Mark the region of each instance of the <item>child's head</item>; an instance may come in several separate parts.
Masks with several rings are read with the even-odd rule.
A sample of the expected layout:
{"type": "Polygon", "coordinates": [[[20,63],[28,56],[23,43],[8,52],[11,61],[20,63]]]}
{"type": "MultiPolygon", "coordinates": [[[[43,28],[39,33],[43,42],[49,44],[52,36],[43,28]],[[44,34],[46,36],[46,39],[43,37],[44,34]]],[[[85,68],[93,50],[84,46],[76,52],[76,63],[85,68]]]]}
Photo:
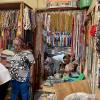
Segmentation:
{"type": "Polygon", "coordinates": [[[68,54],[66,54],[63,58],[63,60],[65,64],[69,64],[70,62],[70,57],[72,57],[68,54]]]}

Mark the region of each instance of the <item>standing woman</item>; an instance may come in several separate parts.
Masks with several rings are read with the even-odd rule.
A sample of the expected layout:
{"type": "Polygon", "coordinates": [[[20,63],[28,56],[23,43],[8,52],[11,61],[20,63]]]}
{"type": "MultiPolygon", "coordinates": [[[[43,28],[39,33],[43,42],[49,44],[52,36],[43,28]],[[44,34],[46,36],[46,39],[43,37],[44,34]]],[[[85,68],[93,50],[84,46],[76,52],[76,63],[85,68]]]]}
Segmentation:
{"type": "Polygon", "coordinates": [[[13,40],[13,45],[15,50],[15,54],[11,61],[11,66],[10,73],[12,77],[12,83],[11,81],[12,85],[12,89],[11,100],[16,100],[18,96],[19,92],[22,99],[23,100],[29,100],[29,83],[32,78],[32,71],[33,67],[32,69],[33,66],[32,66],[35,62],[33,55],[30,51],[26,49],[23,39],[20,37],[16,37],[14,41],[13,40]]]}

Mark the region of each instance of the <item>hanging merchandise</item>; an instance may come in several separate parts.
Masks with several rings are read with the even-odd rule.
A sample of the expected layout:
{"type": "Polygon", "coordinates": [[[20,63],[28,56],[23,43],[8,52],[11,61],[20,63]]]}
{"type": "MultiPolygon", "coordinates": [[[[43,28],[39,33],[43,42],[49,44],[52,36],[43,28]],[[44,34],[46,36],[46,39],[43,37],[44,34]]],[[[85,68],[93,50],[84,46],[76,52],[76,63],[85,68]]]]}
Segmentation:
{"type": "Polygon", "coordinates": [[[3,40],[1,36],[0,37],[0,49],[4,48],[3,47],[3,40]]]}
{"type": "MultiPolygon", "coordinates": [[[[76,20],[80,19],[81,20],[81,16],[79,15],[82,13],[77,14],[79,13],[76,14],[75,12],[71,12],[69,11],[67,12],[53,12],[48,14],[46,13],[43,15],[45,16],[44,19],[44,25],[46,30],[47,28],[47,32],[49,32],[48,36],[47,37],[47,42],[50,47],[50,45],[51,43],[53,47],[59,47],[57,46],[64,47],[70,47],[72,45],[72,39],[74,40],[73,42],[76,40],[78,40],[78,39],[80,36],[81,29],[78,28],[82,28],[77,26],[81,26],[80,25],[80,24],[78,25],[78,23],[82,22],[80,21],[79,22],[76,20]],[[79,37],[75,38],[77,39],[74,39],[74,35],[75,35],[79,37]],[[73,18],[75,19],[74,22],[74,24],[73,23],[73,18]],[[50,34],[53,32],[54,36],[50,34]],[[73,38],[72,37],[72,33],[73,31],[73,35],[74,33],[73,38]],[[79,31],[77,30],[76,32],[76,28],[79,29],[79,31]],[[77,18],[76,16],[80,16],[80,17],[77,18]],[[52,42],[48,42],[48,40],[50,41],[52,42]],[[54,38],[54,39],[52,38],[53,36],[54,38]],[[74,26],[73,28],[73,24],[74,26]],[[77,25],[76,23],[77,22],[77,25]]],[[[78,44],[79,46],[79,42],[77,42],[78,44]]]]}
{"type": "Polygon", "coordinates": [[[96,33],[96,25],[92,25],[94,26],[91,26],[90,35],[94,37],[96,33]]]}
{"type": "Polygon", "coordinates": [[[65,31],[65,15],[66,14],[62,13],[60,15],[60,31],[63,32],[65,31]]]}
{"type": "Polygon", "coordinates": [[[44,28],[47,26],[47,18],[48,20],[47,16],[48,18],[47,12],[44,16],[44,24],[43,22],[44,28]]]}
{"type": "Polygon", "coordinates": [[[50,17],[52,16],[48,15],[48,16],[47,20],[48,18],[47,23],[47,30],[49,33],[50,29],[50,17]]]}
{"type": "Polygon", "coordinates": [[[72,13],[70,13],[68,23],[68,31],[66,32],[72,33],[72,15],[73,17],[72,13]]]}
{"type": "Polygon", "coordinates": [[[80,8],[82,8],[89,7],[91,4],[92,0],[80,0],[80,8]]]}
{"type": "Polygon", "coordinates": [[[26,6],[24,9],[23,23],[24,37],[26,45],[27,44],[31,44],[29,43],[33,44],[33,31],[34,31],[36,27],[35,14],[32,10],[33,9],[31,9],[26,6]]]}
{"type": "MultiPolygon", "coordinates": [[[[84,22],[84,14],[86,14],[80,11],[53,11],[49,12],[39,13],[37,14],[38,30],[37,28],[38,32],[38,35],[36,36],[40,37],[42,35],[40,35],[42,31],[42,29],[40,28],[42,28],[46,31],[45,32],[43,36],[43,41],[45,38],[46,42],[44,44],[46,45],[45,49],[46,48],[49,50],[43,49],[41,49],[41,52],[44,52],[49,51],[46,53],[52,54],[52,51],[56,56],[56,52],[57,53],[61,51],[65,53],[71,53],[74,55],[75,55],[76,60],[80,63],[84,57],[85,55],[85,35],[83,30],[84,22]],[[41,26],[45,26],[44,27],[39,27],[40,25],[41,23],[41,26]],[[40,18],[41,20],[42,21],[38,21],[40,18]],[[72,49],[72,51],[70,50],[68,49],[72,49]],[[46,51],[43,51],[44,50],[46,51]]],[[[40,41],[38,41],[36,42],[39,44],[42,44],[38,42],[40,41]]],[[[83,66],[83,62],[81,65],[83,66]]]]}
{"type": "Polygon", "coordinates": [[[49,47],[51,43],[50,39],[50,35],[48,34],[47,34],[47,43],[49,47]]]}
{"type": "Polygon", "coordinates": [[[22,18],[21,13],[21,9],[18,17],[18,23],[16,36],[18,36],[22,34],[22,27],[21,16],[22,18]]]}
{"type": "Polygon", "coordinates": [[[57,24],[56,22],[57,26],[57,31],[60,32],[59,25],[59,13],[56,13],[56,20],[57,24]]]}
{"type": "Polygon", "coordinates": [[[71,47],[71,35],[67,35],[67,46],[70,47],[71,47]]]}
{"type": "Polygon", "coordinates": [[[70,34],[63,32],[55,32],[57,33],[52,32],[54,33],[49,33],[45,36],[47,37],[43,37],[46,38],[47,45],[50,47],[71,47],[71,43],[72,39],[70,34]]]}
{"type": "Polygon", "coordinates": [[[67,14],[66,12],[65,19],[65,31],[68,32],[68,25],[70,24],[68,24],[70,16],[70,12],[68,12],[67,14]]]}
{"type": "Polygon", "coordinates": [[[68,46],[67,45],[67,40],[66,42],[67,38],[66,33],[64,33],[64,47],[68,46]]]}
{"type": "Polygon", "coordinates": [[[28,7],[25,7],[24,9],[24,13],[23,24],[24,30],[31,30],[31,26],[30,17],[30,11],[28,7]]]}
{"type": "Polygon", "coordinates": [[[58,47],[59,35],[59,33],[55,33],[55,45],[58,47]]]}
{"type": "Polygon", "coordinates": [[[12,42],[11,41],[15,38],[17,29],[17,25],[19,13],[19,10],[0,10],[0,35],[2,38],[1,43],[0,41],[1,48],[5,48],[3,49],[7,48],[10,49],[12,44],[12,42]]]}
{"type": "Polygon", "coordinates": [[[31,29],[32,30],[34,31],[35,27],[36,29],[36,25],[35,12],[31,9],[30,8],[29,13],[30,17],[31,29]]]}
{"type": "Polygon", "coordinates": [[[55,32],[55,24],[56,26],[55,21],[56,17],[55,19],[55,14],[54,13],[50,15],[51,17],[50,26],[50,30],[51,32],[55,32]]]}
{"type": "Polygon", "coordinates": [[[51,41],[50,39],[51,43],[51,47],[52,47],[56,46],[54,44],[54,33],[52,33],[50,37],[51,41]]]}

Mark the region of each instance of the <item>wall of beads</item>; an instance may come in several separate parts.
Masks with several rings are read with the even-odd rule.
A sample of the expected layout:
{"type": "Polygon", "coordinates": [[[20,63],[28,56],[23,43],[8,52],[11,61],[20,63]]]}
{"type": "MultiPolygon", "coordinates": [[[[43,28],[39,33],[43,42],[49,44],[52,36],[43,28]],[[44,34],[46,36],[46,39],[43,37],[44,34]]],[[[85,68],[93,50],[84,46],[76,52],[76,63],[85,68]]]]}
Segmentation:
{"type": "Polygon", "coordinates": [[[19,13],[19,10],[1,10],[0,13],[0,49],[3,48],[9,48],[12,44],[12,40],[15,38],[17,30],[17,25],[19,13]]]}
{"type": "Polygon", "coordinates": [[[23,2],[17,2],[13,3],[1,3],[0,6],[0,49],[14,49],[12,48],[13,44],[12,43],[14,38],[17,36],[22,35],[24,38],[26,43],[30,43],[33,44],[33,30],[35,26],[35,15],[31,7],[30,7],[26,4],[23,2]]]}

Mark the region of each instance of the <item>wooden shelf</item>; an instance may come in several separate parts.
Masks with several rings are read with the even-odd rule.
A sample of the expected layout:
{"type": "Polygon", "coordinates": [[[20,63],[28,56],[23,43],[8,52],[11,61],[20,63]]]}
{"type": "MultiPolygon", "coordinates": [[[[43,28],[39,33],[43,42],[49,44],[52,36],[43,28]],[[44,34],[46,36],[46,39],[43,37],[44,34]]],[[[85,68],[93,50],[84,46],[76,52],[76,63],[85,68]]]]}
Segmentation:
{"type": "Polygon", "coordinates": [[[31,9],[32,9],[29,5],[23,2],[12,2],[8,3],[0,3],[0,10],[7,10],[11,9],[9,10],[14,9],[20,9],[20,4],[23,4],[31,9]]]}
{"type": "Polygon", "coordinates": [[[78,7],[56,7],[58,8],[53,8],[41,9],[37,9],[36,12],[41,12],[54,11],[63,11],[76,10],[82,10],[78,7]]]}
{"type": "Polygon", "coordinates": [[[20,3],[0,3],[0,10],[8,10],[11,9],[9,10],[14,9],[19,9],[20,7],[20,3]]]}

